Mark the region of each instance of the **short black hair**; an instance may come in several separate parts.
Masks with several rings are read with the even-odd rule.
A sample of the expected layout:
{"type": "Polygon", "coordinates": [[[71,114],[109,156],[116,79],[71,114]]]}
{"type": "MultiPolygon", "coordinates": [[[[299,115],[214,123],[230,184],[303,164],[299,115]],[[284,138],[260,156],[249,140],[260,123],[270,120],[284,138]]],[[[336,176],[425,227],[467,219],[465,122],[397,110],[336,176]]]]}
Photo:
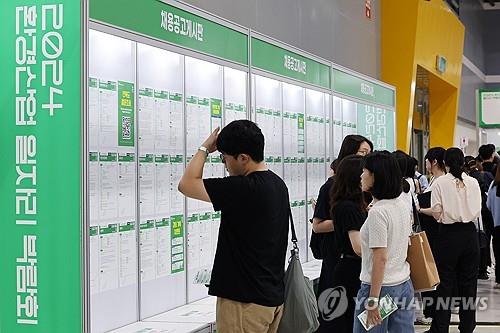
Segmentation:
{"type": "Polygon", "coordinates": [[[425,159],[429,160],[431,162],[436,161],[438,165],[439,168],[443,171],[445,171],[444,159],[446,151],[443,147],[434,147],[429,149],[425,156],[425,159]]]}
{"type": "Polygon", "coordinates": [[[495,146],[492,144],[484,144],[479,147],[479,154],[482,160],[487,160],[491,158],[495,151],[495,146]]]}
{"type": "Polygon", "coordinates": [[[469,156],[465,156],[464,162],[464,166],[467,173],[469,174],[472,172],[479,171],[478,166],[477,168],[478,161],[474,156],[468,155],[469,156]]]}
{"type": "Polygon", "coordinates": [[[402,194],[403,182],[402,175],[398,164],[395,158],[390,154],[383,152],[375,152],[366,156],[364,159],[363,167],[369,171],[374,175],[374,184],[370,191],[374,198],[381,200],[384,199],[393,199],[398,197],[402,194]]]}
{"type": "Polygon", "coordinates": [[[413,178],[415,174],[415,167],[417,164],[415,159],[406,153],[400,150],[396,150],[392,154],[398,163],[401,172],[403,177],[406,178],[413,178]]]}
{"type": "Polygon", "coordinates": [[[218,136],[216,144],[218,150],[221,152],[235,157],[240,154],[248,154],[254,162],[260,162],[264,160],[264,147],[265,141],[261,129],[254,122],[247,120],[237,120],[231,122],[222,129],[218,136]]]}
{"type": "Polygon", "coordinates": [[[358,151],[361,144],[364,142],[368,143],[370,147],[371,151],[373,151],[373,144],[370,140],[363,136],[355,134],[351,134],[353,135],[347,135],[343,140],[339,153],[338,158],[339,162],[348,155],[357,154],[358,151]]]}

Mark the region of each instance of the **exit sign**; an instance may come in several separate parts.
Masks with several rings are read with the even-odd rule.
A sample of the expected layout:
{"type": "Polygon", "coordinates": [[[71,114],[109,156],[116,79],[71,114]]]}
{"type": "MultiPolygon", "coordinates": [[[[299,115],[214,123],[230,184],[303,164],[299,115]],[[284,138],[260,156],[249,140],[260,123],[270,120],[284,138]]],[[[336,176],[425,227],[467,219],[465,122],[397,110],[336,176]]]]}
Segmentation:
{"type": "Polygon", "coordinates": [[[438,55],[436,57],[436,70],[441,73],[444,73],[446,70],[447,61],[445,57],[438,55]]]}

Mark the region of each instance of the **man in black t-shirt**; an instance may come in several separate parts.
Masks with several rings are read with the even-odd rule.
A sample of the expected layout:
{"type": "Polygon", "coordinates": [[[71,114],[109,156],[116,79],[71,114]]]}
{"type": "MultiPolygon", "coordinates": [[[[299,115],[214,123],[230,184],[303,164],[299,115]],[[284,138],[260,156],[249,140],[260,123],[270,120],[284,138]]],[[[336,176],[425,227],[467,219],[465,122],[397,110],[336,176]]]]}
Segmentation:
{"type": "Polygon", "coordinates": [[[484,171],[490,172],[493,176],[496,174],[496,169],[497,167],[495,159],[495,145],[491,144],[485,144],[479,147],[479,157],[481,158],[483,170],[484,171]]]}
{"type": "Polygon", "coordinates": [[[179,190],[188,197],[213,203],[214,210],[221,211],[221,221],[216,252],[208,294],[217,296],[217,313],[216,318],[218,332],[225,333],[276,333],[281,318],[284,299],[284,267],[288,242],[289,204],[288,189],[281,178],[268,169],[264,161],[264,136],[256,124],[246,119],[230,122],[218,135],[218,127],[202,145],[189,163],[179,184],[179,190]],[[222,178],[202,179],[204,164],[208,154],[218,150],[230,176],[222,178]]]}

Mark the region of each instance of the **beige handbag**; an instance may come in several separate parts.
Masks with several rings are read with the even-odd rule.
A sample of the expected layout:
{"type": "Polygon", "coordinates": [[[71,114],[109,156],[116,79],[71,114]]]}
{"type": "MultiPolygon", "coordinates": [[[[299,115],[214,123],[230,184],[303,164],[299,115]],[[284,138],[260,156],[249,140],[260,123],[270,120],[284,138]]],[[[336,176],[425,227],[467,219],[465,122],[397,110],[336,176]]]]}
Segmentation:
{"type": "Polygon", "coordinates": [[[410,237],[407,255],[407,260],[410,265],[412,283],[415,291],[419,292],[435,290],[439,284],[440,280],[437,268],[425,231],[413,233],[410,237]]]}
{"type": "MultiPolygon", "coordinates": [[[[438,271],[436,265],[425,231],[422,231],[418,214],[414,214],[414,231],[409,238],[409,245],[407,255],[407,260],[410,265],[411,274],[411,278],[415,292],[422,292],[434,290],[436,289],[440,282],[438,271]]],[[[412,196],[413,211],[416,212],[416,207],[412,196]]]]}

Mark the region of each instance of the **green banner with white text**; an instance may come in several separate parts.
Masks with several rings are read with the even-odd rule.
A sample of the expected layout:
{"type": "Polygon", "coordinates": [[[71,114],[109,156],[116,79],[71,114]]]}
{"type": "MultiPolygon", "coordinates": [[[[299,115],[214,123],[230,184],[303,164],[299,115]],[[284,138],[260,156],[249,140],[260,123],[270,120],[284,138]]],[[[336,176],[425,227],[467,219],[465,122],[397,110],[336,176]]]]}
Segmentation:
{"type": "Polygon", "coordinates": [[[332,76],[332,88],[335,92],[360,99],[372,103],[377,103],[391,107],[395,107],[395,92],[394,90],[384,86],[337,69],[333,67],[332,76]]]}
{"type": "Polygon", "coordinates": [[[82,331],[82,265],[81,204],[82,200],[81,177],[82,171],[81,134],[81,70],[82,0],[1,0],[0,38],[2,45],[0,56],[0,107],[0,144],[0,221],[2,228],[0,235],[0,333],[77,333],[82,331]]]}
{"type": "Polygon", "coordinates": [[[248,64],[248,38],[246,34],[240,32],[213,21],[165,3],[159,0],[90,0],[89,14],[91,19],[106,23],[180,46],[241,64],[248,64]]]}
{"type": "Polygon", "coordinates": [[[291,51],[272,44],[254,37],[253,36],[251,41],[252,49],[252,66],[272,73],[319,86],[328,89],[330,88],[330,67],[327,65],[303,56],[291,51]]]}

